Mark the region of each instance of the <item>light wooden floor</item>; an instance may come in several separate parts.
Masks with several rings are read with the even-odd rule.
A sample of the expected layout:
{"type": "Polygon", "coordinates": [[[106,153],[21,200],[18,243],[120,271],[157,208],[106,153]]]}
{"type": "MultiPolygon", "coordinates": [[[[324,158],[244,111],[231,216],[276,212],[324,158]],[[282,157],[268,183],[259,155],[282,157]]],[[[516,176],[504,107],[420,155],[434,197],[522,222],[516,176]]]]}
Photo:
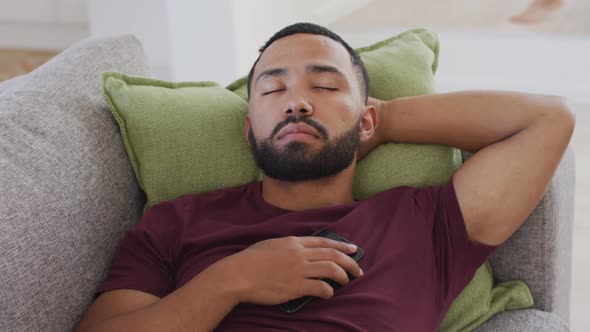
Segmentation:
{"type": "Polygon", "coordinates": [[[6,80],[12,77],[18,76],[29,72],[41,65],[57,54],[59,52],[53,51],[36,51],[22,50],[0,49],[0,81],[6,80]]]}

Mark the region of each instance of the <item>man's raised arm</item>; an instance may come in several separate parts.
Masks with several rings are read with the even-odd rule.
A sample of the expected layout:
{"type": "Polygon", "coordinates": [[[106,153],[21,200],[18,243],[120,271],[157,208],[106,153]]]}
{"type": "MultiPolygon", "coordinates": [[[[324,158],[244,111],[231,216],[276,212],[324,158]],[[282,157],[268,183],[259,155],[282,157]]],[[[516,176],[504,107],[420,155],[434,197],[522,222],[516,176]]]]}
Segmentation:
{"type": "Polygon", "coordinates": [[[401,142],[448,145],[476,153],[453,174],[453,182],[470,240],[489,245],[499,245],[514,233],[536,206],[544,193],[562,157],[574,130],[575,116],[564,98],[557,96],[497,91],[466,91],[399,98],[387,102],[371,99],[370,103],[376,106],[379,119],[375,142],[401,142]]]}

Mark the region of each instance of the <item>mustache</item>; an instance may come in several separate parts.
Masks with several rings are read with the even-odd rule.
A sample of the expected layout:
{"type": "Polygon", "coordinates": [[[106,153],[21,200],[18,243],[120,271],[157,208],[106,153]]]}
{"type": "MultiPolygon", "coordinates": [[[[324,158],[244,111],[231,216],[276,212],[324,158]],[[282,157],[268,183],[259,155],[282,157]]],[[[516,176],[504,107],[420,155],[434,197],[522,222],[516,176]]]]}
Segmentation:
{"type": "Polygon", "coordinates": [[[319,134],[321,138],[326,139],[328,135],[327,129],[322,125],[308,117],[302,116],[294,116],[286,119],[278,124],[272,132],[270,136],[271,139],[274,139],[281,129],[282,129],[289,124],[294,123],[303,123],[308,125],[316,130],[319,134]]]}

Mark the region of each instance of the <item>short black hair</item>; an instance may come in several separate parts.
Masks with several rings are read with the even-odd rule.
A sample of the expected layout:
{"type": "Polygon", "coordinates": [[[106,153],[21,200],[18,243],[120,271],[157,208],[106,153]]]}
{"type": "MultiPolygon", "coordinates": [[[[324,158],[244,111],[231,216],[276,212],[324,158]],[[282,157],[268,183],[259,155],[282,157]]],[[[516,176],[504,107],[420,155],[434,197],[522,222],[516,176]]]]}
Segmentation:
{"type": "Polygon", "coordinates": [[[291,35],[300,33],[307,34],[312,34],[325,36],[343,45],[348,52],[350,56],[352,64],[356,67],[358,76],[361,81],[361,85],[363,88],[365,103],[368,101],[369,87],[369,80],[366,68],[362,60],[356,51],[338,35],[325,27],[311,23],[295,23],[282,29],[273,35],[259,50],[260,54],[254,63],[248,75],[247,89],[249,98],[251,91],[251,84],[253,77],[255,67],[264,51],[273,43],[277,40],[291,35]]]}

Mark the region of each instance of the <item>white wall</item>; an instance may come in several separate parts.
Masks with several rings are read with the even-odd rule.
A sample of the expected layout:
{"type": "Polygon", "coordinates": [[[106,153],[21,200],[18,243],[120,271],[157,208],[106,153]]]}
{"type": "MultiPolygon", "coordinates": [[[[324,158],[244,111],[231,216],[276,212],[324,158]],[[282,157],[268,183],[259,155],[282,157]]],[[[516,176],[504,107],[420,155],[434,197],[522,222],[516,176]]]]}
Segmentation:
{"type": "Polygon", "coordinates": [[[166,79],[172,79],[170,66],[171,58],[168,19],[165,1],[143,0],[86,0],[89,34],[95,36],[115,35],[129,33],[135,35],[142,41],[145,52],[149,59],[155,77],[166,79]]]}
{"type": "Polygon", "coordinates": [[[234,15],[237,55],[237,68],[240,75],[246,75],[259,54],[258,50],[275,32],[288,25],[299,22],[310,22],[326,26],[364,6],[373,0],[295,0],[291,1],[285,0],[233,0],[234,15]]]}
{"type": "Polygon", "coordinates": [[[167,9],[169,34],[168,36],[170,51],[171,76],[177,81],[206,80],[219,82],[225,85],[237,78],[236,38],[232,13],[233,3],[228,0],[209,1],[185,0],[183,1],[167,1],[167,9]]]}
{"type": "Polygon", "coordinates": [[[50,49],[55,50],[63,49],[88,35],[85,6],[83,0],[0,0],[0,48],[50,49]]]}
{"type": "MultiPolygon", "coordinates": [[[[125,0],[0,0],[0,48],[62,49],[89,35],[103,35],[133,33],[142,40],[155,77],[173,80],[212,80],[224,85],[247,73],[258,54],[258,49],[277,30],[293,22],[306,21],[327,25],[337,24],[339,33],[356,48],[396,34],[406,29],[393,27],[367,31],[348,30],[340,19],[375,1],[371,0],[125,0]]],[[[570,37],[519,32],[491,32],[477,31],[467,32],[433,29],[438,33],[441,43],[439,68],[436,77],[439,92],[466,89],[501,89],[565,95],[579,103],[590,104],[590,85],[585,77],[590,71],[590,36],[570,37]]]]}
{"type": "MultiPolygon", "coordinates": [[[[563,95],[577,103],[590,105],[590,86],[587,76],[590,71],[590,36],[569,36],[519,32],[498,32],[435,30],[440,40],[439,66],[435,77],[438,92],[475,89],[511,90],[537,93],[563,95]]],[[[406,28],[390,28],[366,32],[350,31],[340,31],[342,36],[354,47],[365,46],[376,41],[392,36],[404,30],[406,28]]]]}
{"type": "Polygon", "coordinates": [[[165,79],[178,80],[211,80],[225,85],[246,74],[258,55],[258,50],[273,33],[286,25],[301,21],[309,21],[325,25],[353,11],[371,0],[183,0],[86,0],[88,6],[90,34],[95,35],[104,35],[120,33],[133,33],[142,40],[153,67],[154,76],[165,79]]]}

